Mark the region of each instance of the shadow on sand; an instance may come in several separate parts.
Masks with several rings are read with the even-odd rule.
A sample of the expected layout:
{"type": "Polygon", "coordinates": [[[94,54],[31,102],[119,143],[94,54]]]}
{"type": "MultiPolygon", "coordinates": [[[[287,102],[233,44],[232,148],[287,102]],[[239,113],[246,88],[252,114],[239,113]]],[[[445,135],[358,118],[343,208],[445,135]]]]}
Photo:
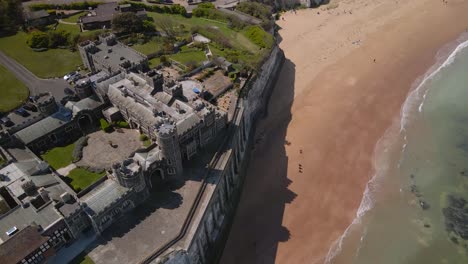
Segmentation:
{"type": "Polygon", "coordinates": [[[240,200],[223,254],[220,260],[221,264],[248,263],[255,263],[270,264],[274,263],[279,243],[287,241],[291,238],[289,230],[283,226],[282,222],[286,204],[293,202],[297,195],[287,188],[291,183],[287,176],[288,160],[285,147],[288,143],[286,139],[286,132],[291,119],[291,109],[294,97],[295,71],[295,66],[290,60],[286,59],[279,74],[280,75],[272,93],[264,119],[258,123],[252,147],[252,151],[240,200]]]}

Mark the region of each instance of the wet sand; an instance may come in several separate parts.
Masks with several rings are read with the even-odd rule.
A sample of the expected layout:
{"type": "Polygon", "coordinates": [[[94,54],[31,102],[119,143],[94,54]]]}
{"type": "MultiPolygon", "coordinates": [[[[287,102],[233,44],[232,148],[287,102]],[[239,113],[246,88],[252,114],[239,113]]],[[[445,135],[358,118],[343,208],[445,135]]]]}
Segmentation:
{"type": "Polygon", "coordinates": [[[428,70],[436,61],[437,52],[468,29],[468,1],[452,0],[446,5],[442,1],[426,0],[416,0],[411,2],[382,0],[343,0],[337,8],[326,11],[325,7],[288,13],[279,21],[281,41],[280,46],[285,52],[286,60],[268,107],[268,115],[257,127],[256,142],[248,170],[243,192],[221,263],[323,263],[330,247],[341,235],[356,216],[366,184],[373,174],[372,159],[375,145],[391,124],[399,120],[400,109],[414,81],[428,70]]]}

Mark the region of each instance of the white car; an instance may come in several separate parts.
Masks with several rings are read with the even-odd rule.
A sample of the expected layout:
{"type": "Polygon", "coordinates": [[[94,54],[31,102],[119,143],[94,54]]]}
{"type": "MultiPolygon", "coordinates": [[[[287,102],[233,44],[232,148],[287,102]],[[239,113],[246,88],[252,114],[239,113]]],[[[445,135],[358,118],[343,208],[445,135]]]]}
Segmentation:
{"type": "Polygon", "coordinates": [[[77,74],[79,73],[75,71],[70,73],[69,73],[64,76],[63,78],[66,82],[68,80],[77,74]]]}

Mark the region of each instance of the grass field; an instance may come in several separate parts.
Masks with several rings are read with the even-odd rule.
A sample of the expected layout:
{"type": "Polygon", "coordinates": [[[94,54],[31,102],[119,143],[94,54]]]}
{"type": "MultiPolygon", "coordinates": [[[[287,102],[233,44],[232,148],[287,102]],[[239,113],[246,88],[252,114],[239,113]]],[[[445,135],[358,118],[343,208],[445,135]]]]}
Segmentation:
{"type": "Polygon", "coordinates": [[[158,30],[158,20],[165,19],[169,18],[174,24],[179,26],[183,24],[185,28],[190,29],[196,26],[203,28],[204,27],[211,27],[217,29],[233,43],[234,48],[245,49],[253,51],[259,50],[259,47],[254,44],[245,36],[240,32],[230,29],[226,23],[197,17],[187,18],[183,17],[179,15],[173,15],[163,14],[152,12],[148,12],[147,15],[153,19],[158,30]]]}
{"type": "Polygon", "coordinates": [[[67,177],[65,178],[72,188],[77,192],[81,191],[95,182],[105,175],[105,172],[99,173],[94,173],[82,168],[76,168],[72,170],[71,170],[67,177]]]}
{"type": "Polygon", "coordinates": [[[16,35],[0,38],[0,50],[23,65],[40,78],[46,78],[63,76],[65,74],[76,69],[78,65],[82,64],[78,51],[72,52],[66,49],[52,49],[42,52],[36,52],[29,48],[26,43],[27,39],[27,34],[20,31],[16,35]]]}
{"type": "Polygon", "coordinates": [[[47,162],[48,162],[51,167],[57,170],[58,169],[65,167],[72,163],[73,158],[72,154],[75,147],[75,144],[71,144],[66,146],[60,147],[56,147],[50,150],[46,153],[40,156],[47,162]]]}
{"type": "Polygon", "coordinates": [[[191,62],[195,62],[198,64],[203,61],[207,60],[207,59],[204,52],[198,49],[185,46],[183,46],[179,52],[175,54],[168,56],[168,58],[170,58],[181,63],[186,65],[191,62]]]}
{"type": "Polygon", "coordinates": [[[26,100],[29,95],[29,91],[27,87],[22,84],[16,77],[5,68],[1,64],[0,66],[0,108],[0,112],[6,112],[10,111],[20,105],[26,100]]]}
{"type": "Polygon", "coordinates": [[[142,44],[135,44],[131,47],[134,49],[146,55],[157,52],[163,48],[163,42],[161,37],[154,37],[154,38],[146,43],[142,44]]]}
{"type": "MultiPolygon", "coordinates": [[[[179,15],[172,15],[148,12],[148,16],[152,18],[157,29],[160,30],[159,25],[161,21],[166,21],[165,24],[172,24],[178,36],[183,38],[190,35],[190,31],[196,27],[199,33],[212,40],[210,47],[214,53],[216,55],[225,57],[232,62],[254,66],[267,54],[268,49],[262,49],[247,38],[247,28],[243,30],[236,30],[229,28],[226,23],[198,17],[186,18],[179,15]],[[216,43],[223,39],[231,44],[229,48],[224,48],[216,43]]],[[[186,55],[200,59],[203,52],[196,54],[189,54],[181,55],[175,54],[168,57],[185,64],[188,60],[186,55]]],[[[150,60],[151,67],[159,64],[159,59],[155,59],[150,60]]]]}

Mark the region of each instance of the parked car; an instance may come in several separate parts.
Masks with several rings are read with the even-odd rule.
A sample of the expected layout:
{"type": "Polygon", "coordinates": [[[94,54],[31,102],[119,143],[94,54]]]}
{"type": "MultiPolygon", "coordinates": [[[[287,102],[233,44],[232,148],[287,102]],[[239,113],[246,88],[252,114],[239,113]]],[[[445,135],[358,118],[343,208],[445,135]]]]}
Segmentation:
{"type": "Polygon", "coordinates": [[[23,117],[26,117],[30,115],[29,112],[28,112],[23,108],[22,107],[17,109],[14,112],[19,115],[23,117]]]}
{"type": "Polygon", "coordinates": [[[77,74],[79,73],[76,71],[72,72],[71,72],[67,74],[62,78],[67,81],[68,80],[77,74]]]}
{"type": "Polygon", "coordinates": [[[8,117],[4,117],[0,119],[0,123],[8,127],[10,127],[14,125],[14,124],[8,117]]]}
{"type": "Polygon", "coordinates": [[[27,103],[24,105],[23,104],[23,108],[29,111],[36,112],[37,112],[38,109],[37,108],[35,105],[29,102],[27,103]]]}
{"type": "Polygon", "coordinates": [[[79,80],[81,78],[82,78],[81,74],[77,73],[79,74],[74,75],[71,77],[70,77],[69,81],[71,82],[75,82],[79,80]]]}

